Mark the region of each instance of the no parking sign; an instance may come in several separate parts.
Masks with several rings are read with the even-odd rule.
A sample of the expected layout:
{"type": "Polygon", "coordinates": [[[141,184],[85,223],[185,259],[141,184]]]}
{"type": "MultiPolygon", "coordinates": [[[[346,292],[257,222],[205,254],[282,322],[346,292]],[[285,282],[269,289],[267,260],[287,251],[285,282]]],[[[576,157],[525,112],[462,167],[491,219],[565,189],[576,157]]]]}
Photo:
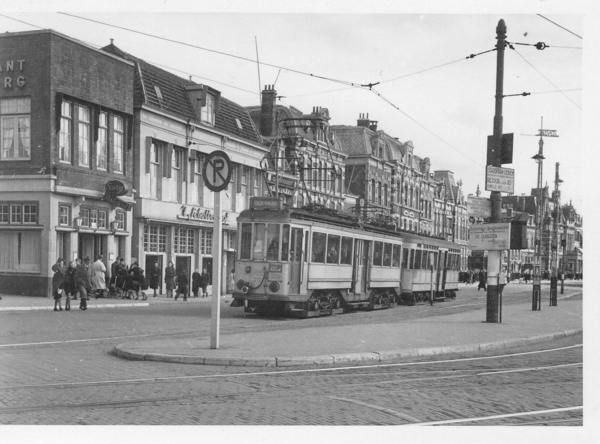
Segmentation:
{"type": "Polygon", "coordinates": [[[202,173],[204,182],[208,189],[214,192],[219,192],[226,188],[230,183],[232,172],[232,165],[229,156],[223,151],[216,150],[208,155],[204,164],[202,173]]]}

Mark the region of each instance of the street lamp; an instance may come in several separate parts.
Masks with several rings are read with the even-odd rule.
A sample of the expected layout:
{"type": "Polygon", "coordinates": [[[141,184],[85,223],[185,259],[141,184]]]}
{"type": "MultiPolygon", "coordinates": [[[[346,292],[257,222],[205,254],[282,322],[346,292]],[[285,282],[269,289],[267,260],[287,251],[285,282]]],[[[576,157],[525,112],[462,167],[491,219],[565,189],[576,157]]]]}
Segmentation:
{"type": "Polygon", "coordinates": [[[83,218],[81,217],[77,217],[73,219],[73,221],[74,227],[76,231],[79,231],[82,225],[83,218]]]}

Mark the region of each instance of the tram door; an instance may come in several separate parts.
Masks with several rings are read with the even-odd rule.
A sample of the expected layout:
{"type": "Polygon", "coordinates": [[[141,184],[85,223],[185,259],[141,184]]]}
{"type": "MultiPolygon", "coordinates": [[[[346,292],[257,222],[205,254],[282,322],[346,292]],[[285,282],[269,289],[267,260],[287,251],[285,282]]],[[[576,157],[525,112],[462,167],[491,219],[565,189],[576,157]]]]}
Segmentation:
{"type": "Polygon", "coordinates": [[[293,294],[299,294],[302,280],[301,272],[302,262],[303,228],[292,228],[291,239],[290,269],[291,277],[290,292],[293,294]]]}
{"type": "Polygon", "coordinates": [[[447,253],[447,251],[440,250],[438,256],[438,261],[436,285],[436,291],[443,291],[445,288],[446,269],[445,268],[447,253]]]}
{"type": "Polygon", "coordinates": [[[354,271],[354,293],[365,293],[367,289],[368,257],[369,243],[368,241],[356,239],[355,242],[354,271]]]}

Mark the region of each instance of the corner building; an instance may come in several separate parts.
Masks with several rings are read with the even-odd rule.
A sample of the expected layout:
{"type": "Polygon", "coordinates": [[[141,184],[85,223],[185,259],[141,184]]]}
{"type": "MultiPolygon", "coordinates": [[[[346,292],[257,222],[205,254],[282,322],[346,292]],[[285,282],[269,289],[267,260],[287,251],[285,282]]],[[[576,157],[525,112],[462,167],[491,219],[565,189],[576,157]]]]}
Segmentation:
{"type": "Polygon", "coordinates": [[[107,269],[117,256],[130,256],[133,195],[133,98],[134,64],[51,30],[0,34],[0,129],[0,293],[45,296],[50,294],[52,273],[51,268],[59,256],[67,261],[88,256],[92,259],[102,253],[107,269]]]}

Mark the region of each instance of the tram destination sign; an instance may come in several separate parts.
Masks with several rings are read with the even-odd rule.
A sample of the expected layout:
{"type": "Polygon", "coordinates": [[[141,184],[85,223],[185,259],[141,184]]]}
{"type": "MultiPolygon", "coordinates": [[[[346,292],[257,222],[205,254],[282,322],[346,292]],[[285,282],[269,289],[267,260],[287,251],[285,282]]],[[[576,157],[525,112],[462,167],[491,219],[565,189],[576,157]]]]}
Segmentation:
{"type": "Polygon", "coordinates": [[[479,224],[471,226],[469,242],[469,247],[474,251],[478,251],[485,250],[489,251],[494,250],[508,250],[510,245],[510,223],[490,223],[488,224],[479,224]]]}
{"type": "Polygon", "coordinates": [[[490,191],[505,192],[510,194],[514,194],[514,169],[505,168],[488,165],[486,169],[486,183],[485,190],[490,191]]]}

